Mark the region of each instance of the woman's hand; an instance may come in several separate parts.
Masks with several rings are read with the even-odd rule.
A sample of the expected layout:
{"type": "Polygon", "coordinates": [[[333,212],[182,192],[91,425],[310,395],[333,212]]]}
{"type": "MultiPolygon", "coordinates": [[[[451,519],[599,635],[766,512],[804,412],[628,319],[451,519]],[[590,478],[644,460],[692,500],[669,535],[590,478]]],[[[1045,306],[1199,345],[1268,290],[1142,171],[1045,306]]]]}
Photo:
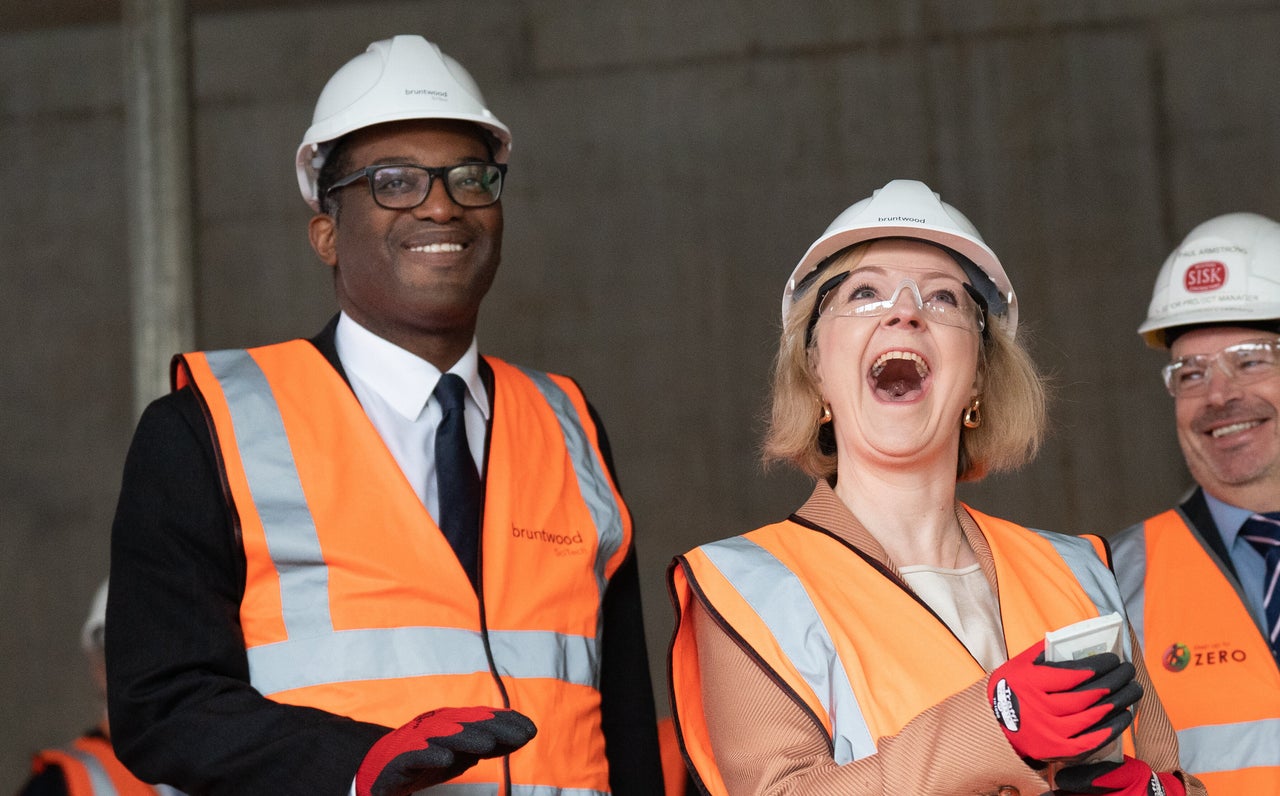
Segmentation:
{"type": "Polygon", "coordinates": [[[1122,762],[1104,762],[1066,767],[1056,772],[1054,780],[1054,796],[1092,796],[1104,794],[1119,796],[1185,796],[1186,790],[1184,785],[1175,775],[1167,773],[1155,773],[1145,762],[1126,756],[1122,762]]]}
{"type": "Polygon", "coordinates": [[[1034,768],[1043,767],[1047,761],[1080,758],[1108,744],[1129,726],[1133,715],[1126,709],[1142,696],[1142,686],[1135,681],[1135,668],[1110,652],[1062,662],[1046,662],[1043,654],[1044,642],[1040,641],[996,669],[989,678],[988,693],[995,715],[1013,749],[1034,768]]]}

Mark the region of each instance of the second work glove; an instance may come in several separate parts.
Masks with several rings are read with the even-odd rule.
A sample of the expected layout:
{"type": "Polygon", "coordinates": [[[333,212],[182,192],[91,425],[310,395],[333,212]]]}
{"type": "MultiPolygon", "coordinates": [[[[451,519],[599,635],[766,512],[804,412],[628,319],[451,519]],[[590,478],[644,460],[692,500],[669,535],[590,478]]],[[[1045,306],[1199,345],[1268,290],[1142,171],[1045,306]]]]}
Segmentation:
{"type": "Polygon", "coordinates": [[[520,748],[537,733],[532,721],[516,711],[486,707],[444,708],[424,713],[378,740],[366,754],[356,774],[356,796],[407,796],[418,790],[452,779],[478,763],[480,759],[506,755],[520,748]]]}
{"type": "Polygon", "coordinates": [[[1000,666],[989,676],[988,695],[996,717],[1014,751],[1033,767],[1042,767],[1047,761],[1079,758],[1099,749],[1119,736],[1132,723],[1132,714],[1126,709],[1142,696],[1142,687],[1134,680],[1135,668],[1110,652],[1062,662],[1046,662],[1043,653],[1045,642],[1041,641],[1000,666]]]}
{"type": "Polygon", "coordinates": [[[1054,796],[1096,796],[1104,794],[1114,796],[1186,796],[1185,786],[1175,775],[1167,773],[1156,773],[1144,762],[1125,756],[1122,762],[1104,762],[1066,767],[1056,772],[1054,796]]]}

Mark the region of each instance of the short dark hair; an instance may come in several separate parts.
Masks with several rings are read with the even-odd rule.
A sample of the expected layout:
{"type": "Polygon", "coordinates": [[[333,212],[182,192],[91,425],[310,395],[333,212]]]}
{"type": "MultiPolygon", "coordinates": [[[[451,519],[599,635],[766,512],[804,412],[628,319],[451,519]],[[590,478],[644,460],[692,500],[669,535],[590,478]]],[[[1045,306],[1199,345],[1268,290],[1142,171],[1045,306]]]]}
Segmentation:
{"type": "Polygon", "coordinates": [[[347,173],[350,167],[349,146],[351,135],[347,134],[331,143],[323,164],[317,175],[317,193],[320,212],[336,217],[340,209],[340,201],[337,193],[330,194],[331,187],[347,173]]]}

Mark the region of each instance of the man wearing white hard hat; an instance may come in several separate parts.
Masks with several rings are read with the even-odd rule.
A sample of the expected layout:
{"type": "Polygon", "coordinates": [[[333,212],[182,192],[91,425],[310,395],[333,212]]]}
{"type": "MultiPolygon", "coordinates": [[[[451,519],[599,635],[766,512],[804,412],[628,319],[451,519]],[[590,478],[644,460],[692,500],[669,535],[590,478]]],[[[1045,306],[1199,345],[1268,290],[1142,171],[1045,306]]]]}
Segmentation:
{"type": "Polygon", "coordinates": [[[371,43],[328,80],[294,160],[301,193],[316,213],[307,227],[312,248],[332,273],[340,313],[315,337],[243,350],[186,353],[174,358],[174,392],[152,404],[141,419],[128,457],[113,536],[108,663],[111,717],[121,758],[137,775],[198,793],[402,796],[417,792],[522,796],[657,793],[661,776],[630,515],[618,491],[605,430],[574,381],[478,353],[476,318],[499,265],[510,132],[491,112],[467,71],[418,35],[371,43]]]}
{"type": "Polygon", "coordinates": [[[42,750],[33,755],[31,775],[17,796],[171,796],[182,796],[176,790],[164,785],[148,786],[130,773],[114,754],[106,712],[106,678],[104,656],[105,616],[108,583],[105,579],[95,592],[88,615],[81,629],[80,645],[87,658],[96,696],[100,701],[100,717],[94,727],[64,747],[42,750]]]}
{"type": "Polygon", "coordinates": [[[1197,485],[1183,503],[1122,532],[1113,541],[1116,569],[1132,622],[1139,633],[1152,678],[1180,737],[1182,763],[1214,793],[1245,794],[1280,793],[1280,496],[1280,223],[1254,213],[1229,213],[1197,225],[1165,261],[1157,277],[1147,317],[1138,330],[1149,346],[1170,352],[1162,376],[1174,403],[1177,435],[1187,465],[1197,485]]]}

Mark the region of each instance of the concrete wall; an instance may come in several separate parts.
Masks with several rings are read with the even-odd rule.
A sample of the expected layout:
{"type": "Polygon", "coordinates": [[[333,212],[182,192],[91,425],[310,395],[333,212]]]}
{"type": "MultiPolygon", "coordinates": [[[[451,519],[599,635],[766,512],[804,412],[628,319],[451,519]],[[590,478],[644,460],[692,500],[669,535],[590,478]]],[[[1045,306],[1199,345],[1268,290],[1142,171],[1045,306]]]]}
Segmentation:
{"type": "MultiPolygon", "coordinates": [[[[894,177],[922,178],[972,218],[1010,270],[1037,358],[1057,384],[1054,437],[1032,467],[963,490],[978,507],[1028,524],[1067,531],[1113,531],[1171,503],[1188,485],[1157,371],[1162,358],[1135,337],[1159,263],[1189,227],[1213,214],[1248,209],[1279,217],[1280,3],[1219,0],[905,0],[898,2],[614,0],[592,3],[503,0],[411,0],[197,16],[193,30],[199,346],[236,346],[313,333],[334,310],[329,280],[304,239],[308,213],[295,188],[291,157],[326,76],[373,39],[420,31],[469,66],[514,137],[504,264],[482,315],[481,348],[511,359],[576,375],[608,423],[625,491],[635,512],[655,684],[665,710],[664,655],[672,623],[662,572],[673,553],[784,516],[808,491],[804,480],[782,471],[761,474],[756,453],[782,282],[807,246],[842,208],[894,177]]],[[[95,707],[75,638],[93,590],[108,566],[108,530],[132,423],[120,29],[111,25],[0,34],[0,129],[6,182],[0,193],[0,295],[4,303],[0,365],[0,584],[8,607],[0,619],[0,790],[19,781],[30,749],[60,742],[93,722],[95,707]]]]}

